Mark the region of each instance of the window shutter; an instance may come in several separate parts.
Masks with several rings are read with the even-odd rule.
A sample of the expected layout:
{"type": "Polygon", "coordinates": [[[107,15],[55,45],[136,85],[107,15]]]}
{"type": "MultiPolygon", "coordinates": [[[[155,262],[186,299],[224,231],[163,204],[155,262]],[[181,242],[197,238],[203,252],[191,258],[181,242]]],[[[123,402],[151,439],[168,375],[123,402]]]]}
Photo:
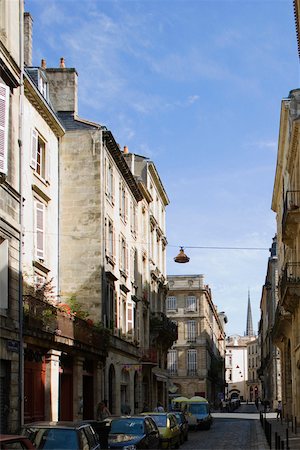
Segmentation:
{"type": "Polygon", "coordinates": [[[4,241],[0,243],[0,308],[3,309],[7,309],[8,307],[8,240],[4,240],[4,241]]]}
{"type": "Polygon", "coordinates": [[[46,158],[45,156],[46,162],[45,160],[46,166],[46,172],[45,170],[46,180],[49,184],[51,180],[51,152],[49,150],[49,146],[47,145],[45,146],[46,158]]]}
{"type": "Polygon", "coordinates": [[[128,332],[132,332],[133,330],[133,306],[131,302],[128,302],[127,305],[127,330],[128,332]]]}
{"type": "Polygon", "coordinates": [[[39,259],[44,259],[45,241],[45,206],[42,202],[36,201],[36,253],[36,257],[39,259]]]}
{"type": "Polygon", "coordinates": [[[125,193],[125,204],[124,219],[126,223],[128,220],[128,195],[126,191],[125,193]]]}
{"type": "Polygon", "coordinates": [[[32,131],[31,150],[32,151],[31,162],[32,167],[33,167],[35,171],[37,167],[37,154],[38,138],[38,134],[36,130],[34,128],[32,131]]]}
{"type": "Polygon", "coordinates": [[[114,184],[115,184],[114,178],[114,174],[113,167],[111,167],[111,182],[112,196],[111,200],[114,205],[115,199],[115,188],[114,184]]]}
{"type": "Polygon", "coordinates": [[[113,253],[112,257],[113,255],[113,260],[115,263],[116,259],[116,237],[115,239],[116,235],[115,228],[113,225],[113,234],[112,238],[113,240],[112,245],[113,253]]]}
{"type": "Polygon", "coordinates": [[[129,262],[128,245],[129,244],[125,243],[125,271],[128,276],[129,270],[129,262]]]}
{"type": "Polygon", "coordinates": [[[8,125],[9,116],[8,111],[9,113],[9,87],[4,84],[0,83],[0,173],[7,174],[8,160],[8,131],[9,123],[8,125]]]}

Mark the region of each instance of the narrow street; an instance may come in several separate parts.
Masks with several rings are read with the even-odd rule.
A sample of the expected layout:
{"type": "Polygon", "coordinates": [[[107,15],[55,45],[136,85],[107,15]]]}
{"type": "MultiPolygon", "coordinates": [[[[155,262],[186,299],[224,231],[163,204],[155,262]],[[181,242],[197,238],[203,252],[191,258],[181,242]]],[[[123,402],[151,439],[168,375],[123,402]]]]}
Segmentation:
{"type": "Polygon", "coordinates": [[[193,431],[189,432],[189,440],[180,447],[185,450],[190,449],[198,449],[213,450],[226,449],[265,450],[269,448],[264,436],[264,434],[259,419],[259,415],[254,405],[242,405],[236,412],[230,413],[213,413],[214,421],[210,430],[193,431]]]}

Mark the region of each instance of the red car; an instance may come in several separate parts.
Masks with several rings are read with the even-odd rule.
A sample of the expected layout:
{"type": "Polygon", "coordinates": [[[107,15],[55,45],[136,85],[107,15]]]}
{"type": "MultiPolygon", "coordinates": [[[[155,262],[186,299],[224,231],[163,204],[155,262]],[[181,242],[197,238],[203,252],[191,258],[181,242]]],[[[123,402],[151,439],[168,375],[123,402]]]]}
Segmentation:
{"type": "Polygon", "coordinates": [[[11,449],[17,450],[30,449],[30,450],[35,449],[35,448],[32,443],[27,437],[19,435],[0,435],[0,449],[10,450],[11,449]]]}

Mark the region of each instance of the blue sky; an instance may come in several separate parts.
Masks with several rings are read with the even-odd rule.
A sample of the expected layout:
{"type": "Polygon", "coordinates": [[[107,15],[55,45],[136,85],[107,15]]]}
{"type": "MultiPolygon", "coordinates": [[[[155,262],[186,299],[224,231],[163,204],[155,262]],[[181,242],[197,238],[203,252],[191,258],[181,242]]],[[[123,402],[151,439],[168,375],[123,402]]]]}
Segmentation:
{"type": "Polygon", "coordinates": [[[270,209],[275,171],[281,99],[288,96],[289,91],[299,87],[299,66],[292,0],[219,0],[25,0],[25,8],[33,17],[33,65],[39,65],[42,58],[46,59],[48,67],[58,67],[60,57],[65,57],[66,67],[75,67],[79,75],[79,116],[108,126],[121,146],[127,145],[130,151],[150,157],[155,163],[171,202],[167,210],[168,274],[204,274],[206,283],[211,287],[214,301],[220,311],[225,311],[228,317],[227,334],[245,334],[248,288],[251,298],[254,329],[257,330],[260,298],[267,268],[268,250],[221,250],[189,247],[256,247],[269,249],[275,232],[275,215],[270,209]],[[186,252],[191,259],[188,264],[180,265],[172,262],[181,245],[186,247],[186,252]]]}

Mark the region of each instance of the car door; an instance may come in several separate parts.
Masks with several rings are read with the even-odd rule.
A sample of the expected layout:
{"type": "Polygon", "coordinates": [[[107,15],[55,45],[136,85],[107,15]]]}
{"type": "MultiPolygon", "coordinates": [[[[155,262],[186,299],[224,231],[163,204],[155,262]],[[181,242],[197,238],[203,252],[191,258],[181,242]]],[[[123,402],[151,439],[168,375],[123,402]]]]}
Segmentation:
{"type": "Polygon", "coordinates": [[[148,448],[151,449],[155,449],[159,448],[159,444],[160,440],[159,435],[159,431],[157,426],[153,419],[149,418],[145,418],[145,426],[147,435],[148,443],[148,448]]]}
{"type": "Polygon", "coordinates": [[[180,438],[180,432],[178,423],[176,417],[172,414],[169,415],[170,424],[171,438],[172,442],[172,446],[177,446],[179,442],[180,438]]]}

